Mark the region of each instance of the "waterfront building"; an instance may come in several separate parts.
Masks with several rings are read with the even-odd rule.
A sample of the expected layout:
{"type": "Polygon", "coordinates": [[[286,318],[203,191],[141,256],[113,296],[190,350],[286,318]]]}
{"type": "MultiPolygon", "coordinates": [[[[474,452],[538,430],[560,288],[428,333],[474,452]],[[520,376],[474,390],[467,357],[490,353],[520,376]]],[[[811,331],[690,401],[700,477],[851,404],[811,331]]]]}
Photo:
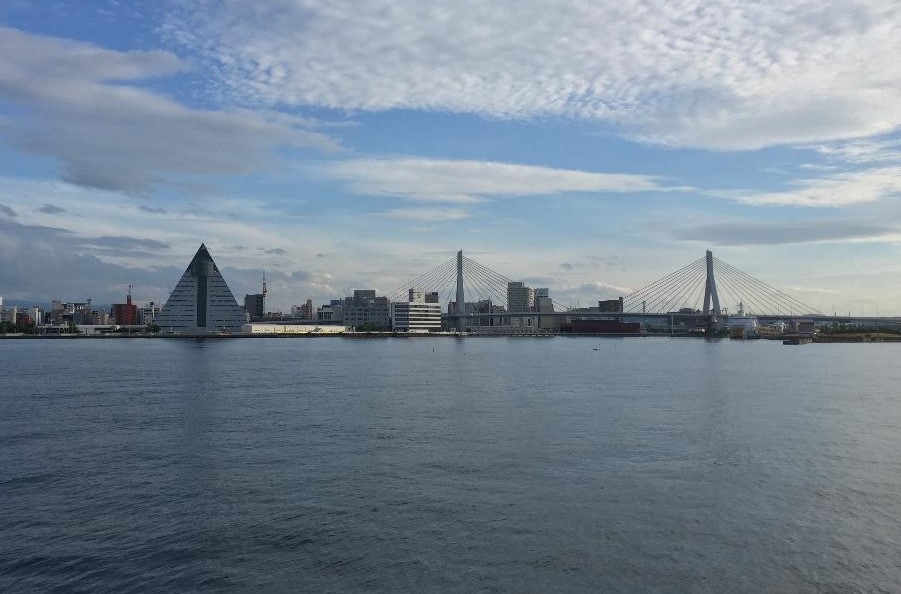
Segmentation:
{"type": "Polygon", "coordinates": [[[618,299],[604,300],[600,300],[598,303],[598,311],[602,313],[621,313],[624,311],[623,304],[623,297],[619,297],[618,299]]]}
{"type": "Polygon", "coordinates": [[[121,325],[134,325],[138,324],[138,309],[136,305],[132,303],[131,290],[127,295],[125,304],[112,304],[110,315],[114,319],[116,324],[121,325]]]}
{"type": "Polygon", "coordinates": [[[53,323],[63,323],[71,325],[90,325],[95,323],[95,317],[100,317],[100,313],[92,309],[92,300],[89,299],[85,302],[65,302],[67,303],[54,302],[54,309],[59,303],[59,309],[53,311],[53,323]]]}
{"type": "Polygon", "coordinates": [[[533,288],[524,285],[522,282],[514,282],[510,281],[507,287],[507,310],[510,312],[523,312],[532,311],[535,303],[535,293],[533,288]]]}
{"type": "Polygon", "coordinates": [[[241,332],[242,326],[246,321],[244,312],[237,302],[206,247],[202,244],[188,266],[157,317],[156,322],[162,332],[191,334],[214,333],[221,331],[230,332],[241,332]]]}
{"type": "Polygon", "coordinates": [[[391,316],[393,329],[398,332],[425,333],[441,330],[441,306],[439,302],[426,302],[427,295],[423,290],[410,288],[408,295],[408,302],[391,302],[391,316]]]}
{"type": "Polygon", "coordinates": [[[291,307],[292,317],[307,320],[313,320],[316,310],[314,310],[312,299],[308,299],[304,305],[295,305],[291,307]]]}
{"type": "Polygon", "coordinates": [[[146,306],[138,308],[138,319],[137,323],[141,325],[154,325],[156,319],[160,312],[160,307],[152,301],[146,306]]]}
{"type": "Polygon", "coordinates": [[[50,320],[52,324],[62,324],[63,322],[62,313],[63,315],[63,308],[61,300],[52,300],[51,305],[50,320]]]}
{"type": "Polygon", "coordinates": [[[544,313],[553,312],[554,308],[553,301],[549,294],[549,288],[536,288],[535,292],[533,310],[537,312],[544,313]]]}
{"type": "Polygon", "coordinates": [[[264,318],[265,314],[265,295],[261,293],[259,294],[245,294],[244,301],[244,309],[251,320],[258,320],[264,318]]]}
{"type": "Polygon", "coordinates": [[[359,330],[364,327],[375,330],[386,330],[390,324],[390,318],[389,301],[387,297],[378,297],[375,290],[354,290],[354,295],[343,300],[343,321],[345,325],[359,330]]]}
{"type": "Polygon", "coordinates": [[[340,325],[293,324],[277,323],[250,323],[242,326],[242,333],[254,335],[333,335],[345,333],[347,328],[340,325]]]}
{"type": "MultiPolygon", "coordinates": [[[[509,313],[513,313],[530,312],[535,311],[535,289],[524,285],[522,282],[514,282],[510,281],[507,287],[507,309],[509,313]]],[[[510,326],[519,326],[530,327],[537,326],[537,318],[531,317],[511,316],[508,318],[510,326]]]]}
{"type": "Polygon", "coordinates": [[[332,299],[329,304],[324,304],[316,309],[316,320],[335,323],[343,321],[343,299],[332,299]]]}

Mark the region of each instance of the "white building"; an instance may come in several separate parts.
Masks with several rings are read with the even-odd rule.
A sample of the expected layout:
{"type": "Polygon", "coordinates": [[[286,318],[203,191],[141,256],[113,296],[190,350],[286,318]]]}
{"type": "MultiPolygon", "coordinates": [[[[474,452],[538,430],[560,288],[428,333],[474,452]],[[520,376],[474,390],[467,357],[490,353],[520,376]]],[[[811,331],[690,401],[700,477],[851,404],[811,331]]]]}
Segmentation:
{"type": "Polygon", "coordinates": [[[426,295],[421,289],[410,289],[408,302],[391,302],[391,309],[392,325],[394,330],[400,332],[419,333],[436,332],[441,330],[441,303],[426,301],[426,295]]]}
{"type": "Polygon", "coordinates": [[[250,324],[243,324],[241,333],[255,335],[329,335],[342,334],[348,330],[346,327],[337,325],[291,324],[254,323],[250,324]]]}

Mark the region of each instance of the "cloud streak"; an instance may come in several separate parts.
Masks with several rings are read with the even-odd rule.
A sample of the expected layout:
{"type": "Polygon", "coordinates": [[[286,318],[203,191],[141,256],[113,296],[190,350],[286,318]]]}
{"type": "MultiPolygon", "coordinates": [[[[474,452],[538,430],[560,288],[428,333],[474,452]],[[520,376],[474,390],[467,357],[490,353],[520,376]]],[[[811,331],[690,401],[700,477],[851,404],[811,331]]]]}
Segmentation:
{"type": "Polygon", "coordinates": [[[624,193],[668,190],[650,176],[623,174],[599,173],[506,163],[474,161],[399,157],[399,158],[348,160],[323,165],[320,171],[321,175],[345,182],[350,190],[358,194],[395,197],[419,201],[461,203],[474,203],[490,197],[513,196],[538,196],[572,192],[605,193],[624,193]]]}
{"type": "Polygon", "coordinates": [[[888,166],[840,173],[824,177],[795,181],[788,190],[773,192],[710,192],[710,194],[724,196],[750,205],[763,206],[840,207],[876,202],[901,195],[901,166],[888,166]]]}
{"type": "Polygon", "coordinates": [[[707,242],[723,246],[770,245],[829,242],[855,240],[896,240],[901,234],[901,228],[893,225],[866,222],[846,221],[804,221],[790,223],[768,222],[757,223],[753,222],[745,223],[730,222],[704,225],[680,230],[674,233],[676,239],[707,242]]]}

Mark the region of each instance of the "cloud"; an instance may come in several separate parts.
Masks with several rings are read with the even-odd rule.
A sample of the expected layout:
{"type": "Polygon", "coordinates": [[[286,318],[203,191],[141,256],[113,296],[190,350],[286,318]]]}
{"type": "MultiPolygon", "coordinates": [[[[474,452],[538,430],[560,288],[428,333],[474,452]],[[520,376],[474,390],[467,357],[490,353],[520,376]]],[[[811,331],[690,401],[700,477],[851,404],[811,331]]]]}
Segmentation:
{"type": "Polygon", "coordinates": [[[169,40],[192,51],[214,71],[220,83],[235,96],[252,103],[374,111],[401,109],[466,113],[505,118],[565,117],[610,124],[627,136],[670,145],[738,149],[864,137],[896,130],[901,123],[897,101],[901,86],[901,4],[842,0],[829,3],[725,0],[685,3],[666,0],[562,1],[551,6],[539,0],[522,0],[514,5],[466,0],[438,2],[361,0],[353,3],[297,2],[266,0],[212,4],[206,0],[186,0],[171,12],[163,29],[169,40]]]}
{"type": "Polygon", "coordinates": [[[843,241],[858,239],[886,240],[897,239],[901,233],[901,227],[887,224],[831,220],[833,221],[810,221],[783,223],[778,222],[722,223],[705,225],[678,230],[673,234],[677,239],[708,242],[720,245],[776,245],[820,242],[843,241]]]}
{"type": "Polygon", "coordinates": [[[103,49],[91,44],[28,34],[0,26],[0,98],[18,107],[23,116],[7,120],[0,128],[0,136],[22,150],[55,158],[63,164],[65,180],[87,187],[126,191],[145,191],[173,176],[242,173],[262,167],[266,156],[279,146],[313,147],[324,150],[336,149],[336,143],[320,133],[298,129],[291,117],[276,114],[260,115],[245,111],[216,111],[191,109],[137,86],[142,80],[180,73],[188,66],[170,52],[156,51],[121,52],[103,49]]]}
{"type": "Polygon", "coordinates": [[[830,159],[855,164],[894,163],[901,161],[901,140],[861,140],[843,143],[834,143],[809,147],[830,159]]]}
{"type": "Polygon", "coordinates": [[[82,240],[83,245],[95,248],[99,248],[115,250],[149,250],[158,253],[169,248],[167,243],[151,239],[120,236],[102,236],[82,240]]]}
{"type": "Polygon", "coordinates": [[[0,203],[0,214],[2,214],[9,218],[13,218],[17,216],[17,213],[10,207],[0,203]]]}
{"type": "Polygon", "coordinates": [[[99,238],[87,241],[64,230],[38,225],[25,225],[0,219],[0,268],[9,297],[44,302],[54,298],[73,300],[93,298],[96,303],[108,303],[122,300],[128,283],[135,283],[139,288],[138,298],[157,298],[173,286],[182,271],[174,267],[136,267],[120,265],[99,258],[103,245],[124,249],[142,245],[127,238],[99,238]]]}
{"type": "Polygon", "coordinates": [[[346,182],[351,191],[360,194],[398,197],[412,200],[461,203],[473,203],[489,197],[508,196],[536,196],[572,192],[621,192],[666,191],[653,177],[643,175],[599,173],[495,162],[399,157],[395,158],[347,160],[326,164],[319,170],[321,175],[346,182]]]}
{"type": "Polygon", "coordinates": [[[139,205],[137,209],[147,213],[156,214],[166,214],[167,212],[165,208],[159,207],[152,207],[145,205],[139,205]]]}
{"type": "Polygon", "coordinates": [[[560,264],[561,269],[568,270],[568,271],[573,269],[573,265],[567,262],[564,262],[560,264]]]}
{"type": "Polygon", "coordinates": [[[901,166],[882,167],[838,173],[827,177],[795,181],[788,190],[776,192],[708,192],[712,194],[734,199],[747,204],[817,207],[837,207],[875,202],[901,194],[901,166]]]}
{"type": "Polygon", "coordinates": [[[406,221],[432,222],[452,220],[459,220],[469,218],[470,214],[466,211],[462,209],[424,208],[409,208],[407,209],[395,209],[389,210],[383,214],[384,217],[397,220],[406,221]]]}
{"type": "Polygon", "coordinates": [[[45,204],[39,208],[39,212],[46,214],[60,214],[66,212],[64,208],[49,204],[45,204]]]}
{"type": "Polygon", "coordinates": [[[628,295],[634,291],[630,288],[611,284],[600,281],[589,281],[575,285],[553,287],[551,297],[556,301],[571,306],[579,306],[584,307],[597,306],[597,301],[616,298],[628,295]]]}
{"type": "Polygon", "coordinates": [[[285,249],[279,248],[273,248],[271,249],[265,249],[261,250],[266,254],[273,255],[283,255],[287,253],[285,249]]]}

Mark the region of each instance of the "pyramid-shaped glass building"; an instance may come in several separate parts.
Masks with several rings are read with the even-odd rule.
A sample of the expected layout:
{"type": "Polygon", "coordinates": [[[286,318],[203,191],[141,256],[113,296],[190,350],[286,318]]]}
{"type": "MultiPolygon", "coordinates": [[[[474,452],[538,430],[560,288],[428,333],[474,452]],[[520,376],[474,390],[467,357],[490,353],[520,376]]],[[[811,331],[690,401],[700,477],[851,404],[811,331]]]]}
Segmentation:
{"type": "Polygon", "coordinates": [[[203,334],[223,332],[233,333],[242,331],[241,327],[246,321],[243,309],[239,306],[206,247],[202,244],[174,289],[157,317],[155,322],[162,333],[191,334],[203,334]]]}

